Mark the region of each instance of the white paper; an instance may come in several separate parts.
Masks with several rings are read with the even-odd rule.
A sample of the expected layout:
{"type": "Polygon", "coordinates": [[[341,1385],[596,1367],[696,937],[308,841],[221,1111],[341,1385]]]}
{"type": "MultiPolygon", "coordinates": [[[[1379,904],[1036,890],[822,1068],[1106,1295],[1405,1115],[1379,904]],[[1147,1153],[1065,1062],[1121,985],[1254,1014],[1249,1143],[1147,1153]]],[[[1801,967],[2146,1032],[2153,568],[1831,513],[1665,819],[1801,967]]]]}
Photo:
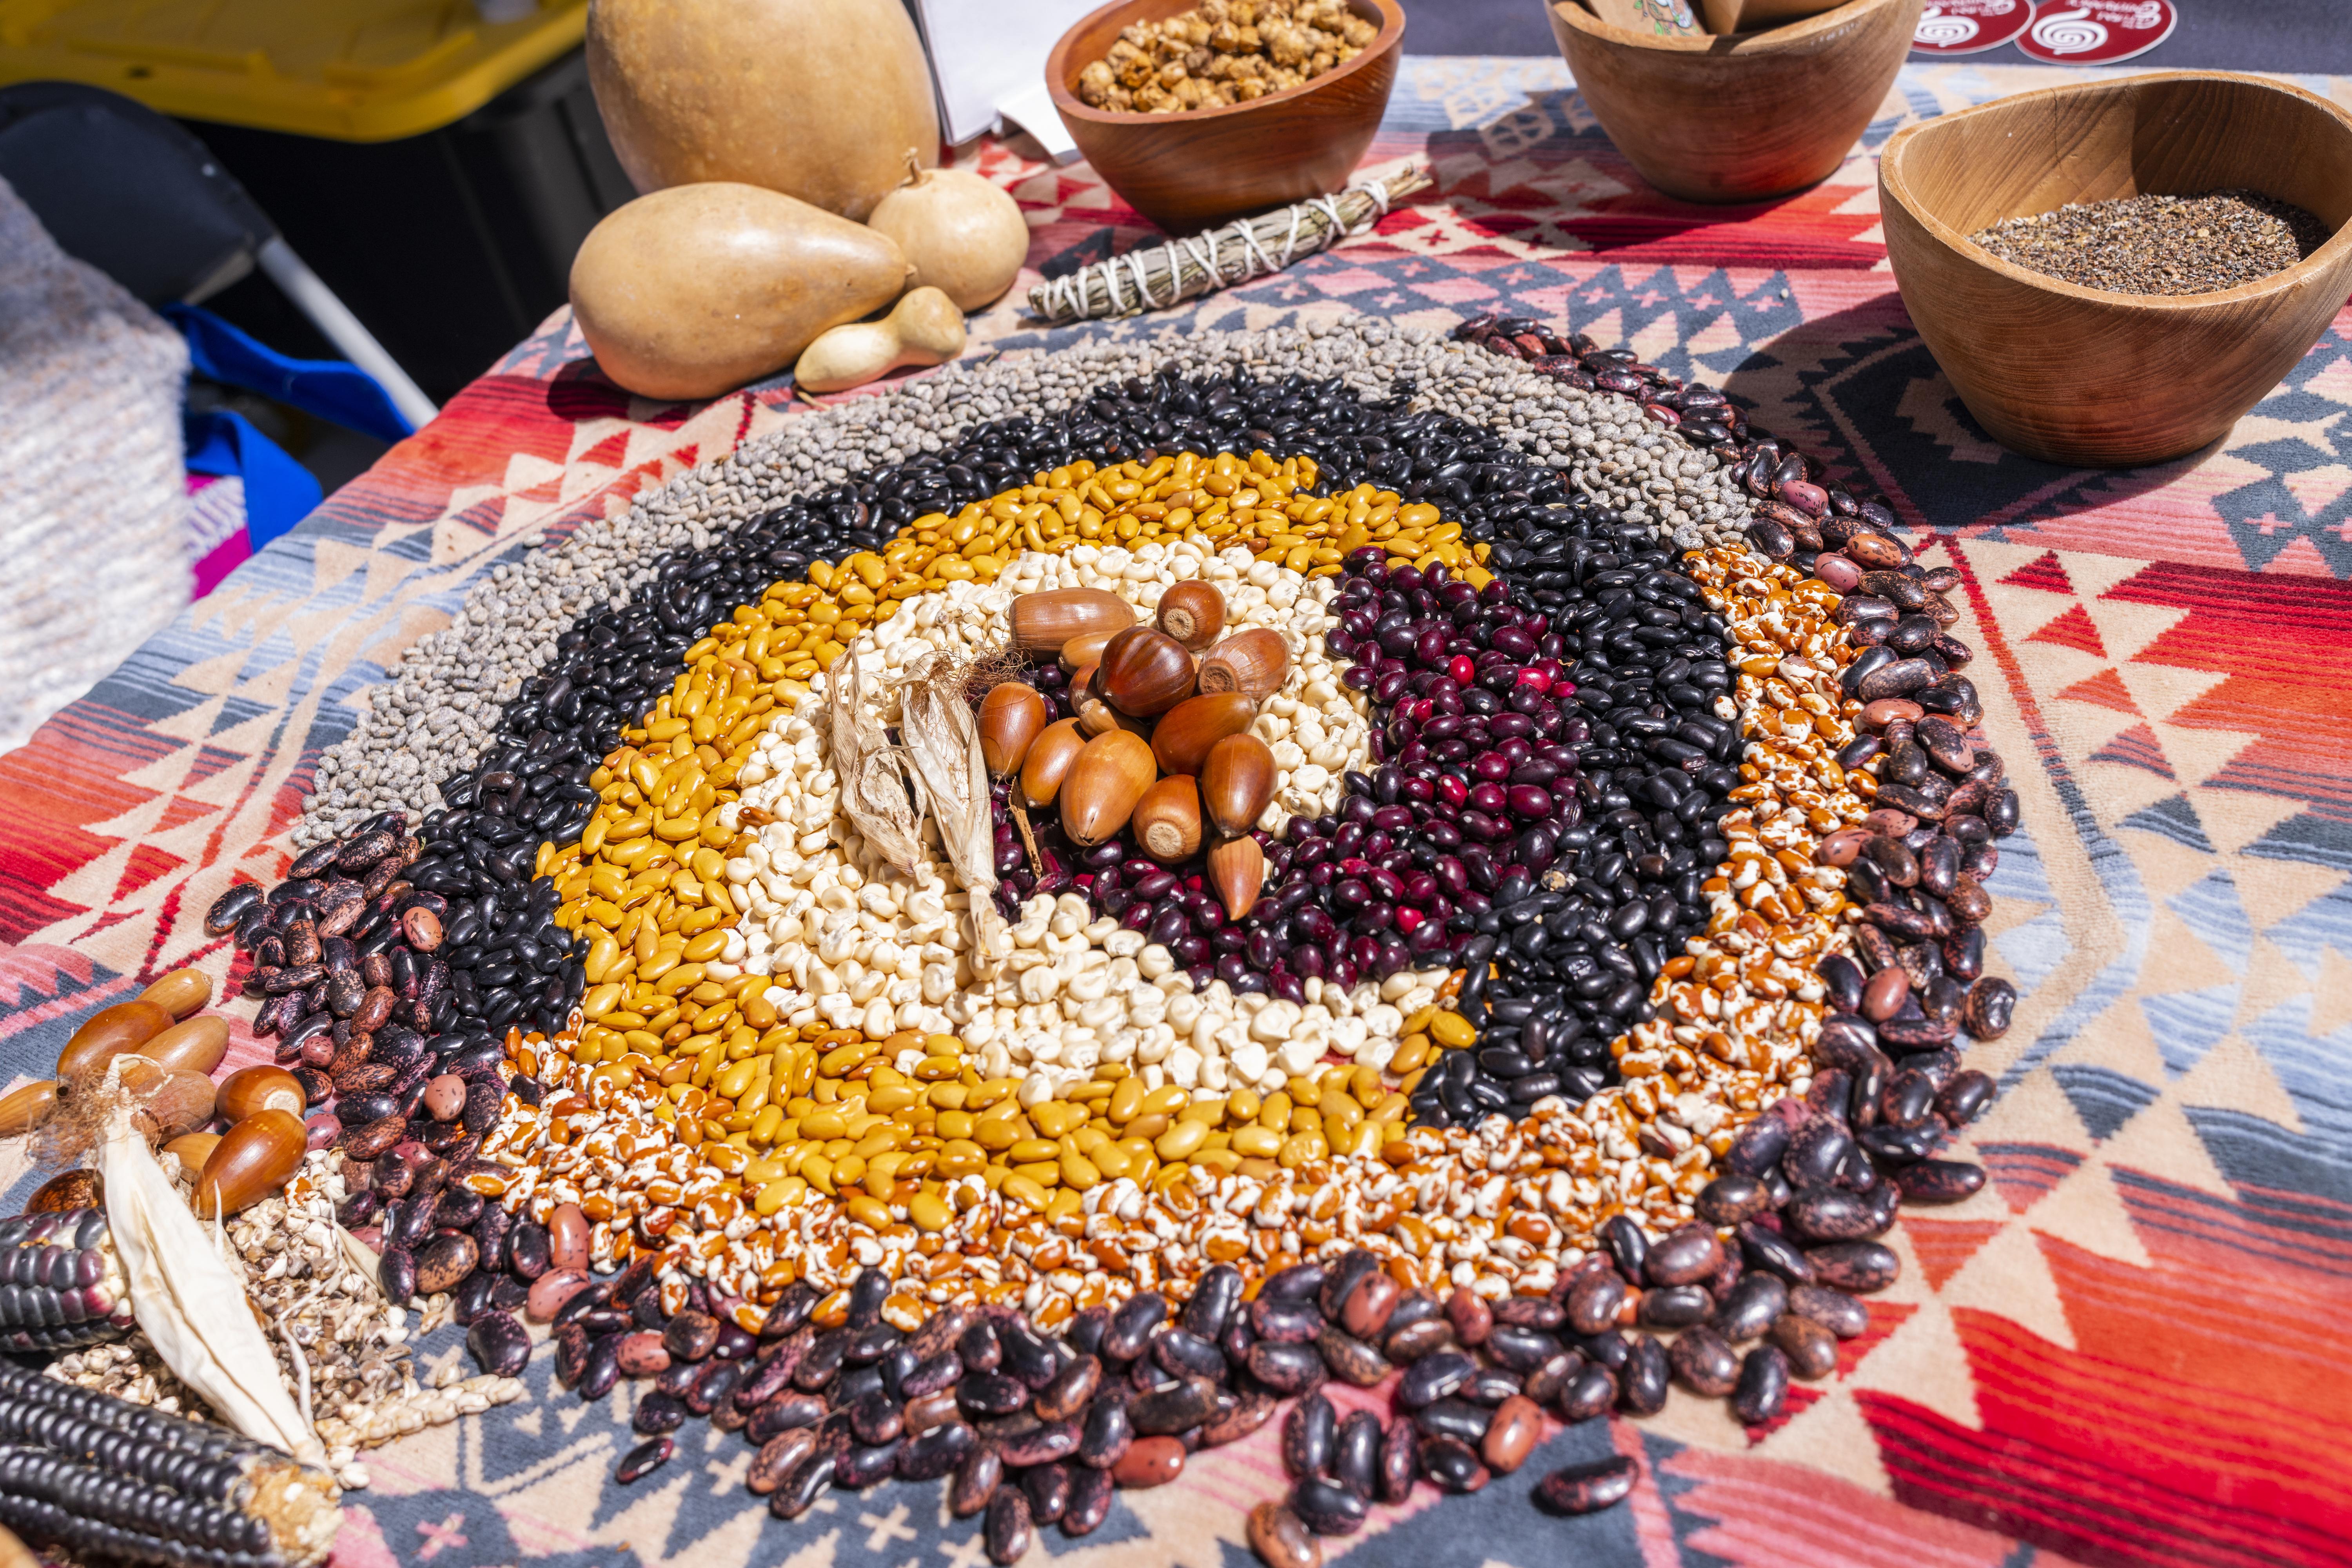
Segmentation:
{"type": "Polygon", "coordinates": [[[908,0],[930,58],[946,140],[959,144],[999,127],[1001,120],[1011,118],[1039,139],[1059,159],[1069,143],[1045,90],[1045,70],[1052,47],[1070,26],[1098,7],[1101,0],[1024,0],[1013,6],[999,0],[908,0]]]}

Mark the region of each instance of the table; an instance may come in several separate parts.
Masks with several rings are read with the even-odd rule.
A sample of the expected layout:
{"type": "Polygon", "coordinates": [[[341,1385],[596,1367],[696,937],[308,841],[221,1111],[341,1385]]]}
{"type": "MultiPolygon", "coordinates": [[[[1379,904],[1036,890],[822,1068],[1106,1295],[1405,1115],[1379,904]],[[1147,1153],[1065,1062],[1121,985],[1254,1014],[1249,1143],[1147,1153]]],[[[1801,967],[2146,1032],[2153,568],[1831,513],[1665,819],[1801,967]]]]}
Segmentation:
{"type": "MultiPolygon", "coordinates": [[[[1992,1182],[1966,1205],[1906,1215],[1890,1239],[1907,1265],[1834,1382],[1801,1387],[1769,1434],[1743,1433],[1718,1405],[1677,1397],[1660,1418],[1568,1433],[1482,1496],[1381,1511],[1349,1559],[1426,1564],[1764,1565],[2293,1564],[2346,1562],[2352,1499],[2340,1476],[2352,1388],[2343,1317],[2352,1258],[2352,749],[2333,720],[2352,644],[2352,310],[2216,452],[2128,474],[2066,470],[2003,453],[1976,430],[1903,313],[1878,236],[1873,151],[1905,122],[2078,73],[1967,64],[1907,68],[1860,148],[1823,186],[1778,204],[1708,212],[1649,193],[1604,139],[1555,60],[1409,58],[1370,162],[1427,158],[1440,184],[1355,243],[1254,285],[1137,321],[1038,332],[1001,303],[975,331],[997,353],[1178,326],[1254,327],[1365,311],[1441,327],[1482,309],[1541,314],[1749,400],[1756,417],[1941,536],[1926,558],[1959,570],[1992,739],[2011,763],[2028,820],[1994,879],[1993,947],[2025,994],[2011,1033],[1976,1053],[2003,1093],[1969,1139],[1992,1182]],[[1630,1506],[1570,1525],[1535,1515],[1524,1496],[1542,1471],[1616,1447],[1646,1462],[1630,1506]]],[[[449,621],[474,576],[795,416],[790,391],[770,384],[696,408],[637,401],[600,378],[562,312],[367,474],[246,565],[0,766],[0,1076],[44,1071],[76,1021],[177,963],[228,963],[200,916],[236,875],[276,879],[311,769],[399,647],[449,621]]],[[[669,1468],[626,1490],[608,1479],[627,1437],[628,1386],[592,1409],[556,1390],[544,1352],[526,1373],[532,1398],[381,1450],[349,1510],[338,1563],[579,1563],[973,1564],[976,1531],[913,1487],[832,1497],[797,1525],[776,1524],[740,1484],[750,1449],[698,1425],[669,1468]]],[[[1243,1563],[1241,1512],[1281,1485],[1269,1431],[1194,1462],[1182,1487],[1123,1496],[1078,1556],[1102,1563],[1243,1563]]],[[[1053,169],[992,142],[970,161],[1013,189],[1032,216],[1033,266],[1108,254],[1149,232],[1083,165],[1053,169]]],[[[0,1150],[0,1194],[20,1199],[31,1181],[15,1149],[0,1150]]],[[[419,1360],[451,1365],[465,1352],[444,1330],[419,1360]]],[[[2303,84],[2352,102],[2352,79],[2303,84]]]]}

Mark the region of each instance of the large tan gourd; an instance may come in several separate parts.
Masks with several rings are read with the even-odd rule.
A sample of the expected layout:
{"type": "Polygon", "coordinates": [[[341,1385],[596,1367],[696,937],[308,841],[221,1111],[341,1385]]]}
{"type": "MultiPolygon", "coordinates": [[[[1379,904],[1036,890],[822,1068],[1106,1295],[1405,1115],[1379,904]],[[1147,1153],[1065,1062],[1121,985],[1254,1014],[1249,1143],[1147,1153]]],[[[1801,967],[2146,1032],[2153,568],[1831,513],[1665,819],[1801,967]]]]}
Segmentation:
{"type": "Polygon", "coordinates": [[[688,183],[730,181],[761,185],[860,221],[905,176],[904,153],[911,146],[925,167],[937,163],[939,129],[930,79],[919,38],[901,0],[591,0],[585,48],[592,87],[613,147],[641,193],[688,183]]]}
{"type": "Polygon", "coordinates": [[[619,384],[643,395],[683,400],[712,397],[789,365],[825,329],[867,315],[899,295],[909,268],[890,237],[776,192],[743,184],[710,183],[671,187],[636,199],[603,219],[583,243],[571,270],[571,296],[576,320],[604,371],[619,384]]]}

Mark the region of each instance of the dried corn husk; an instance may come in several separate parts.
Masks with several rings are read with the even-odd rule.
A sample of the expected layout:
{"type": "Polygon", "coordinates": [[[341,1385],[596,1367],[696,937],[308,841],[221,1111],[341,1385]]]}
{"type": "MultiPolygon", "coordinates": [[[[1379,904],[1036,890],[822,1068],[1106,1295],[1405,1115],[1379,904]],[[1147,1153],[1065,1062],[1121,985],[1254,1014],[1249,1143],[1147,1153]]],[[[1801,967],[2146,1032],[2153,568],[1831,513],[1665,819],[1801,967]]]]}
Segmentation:
{"type": "Polygon", "coordinates": [[[900,731],[912,769],[928,792],[930,814],[939,826],[944,852],[970,898],[980,956],[991,966],[1010,952],[1003,920],[994,902],[993,846],[988,775],[971,709],[965,697],[968,672],[955,662],[936,654],[915,669],[902,690],[900,731]]]}
{"type": "Polygon", "coordinates": [[[868,712],[866,679],[852,653],[845,652],[828,668],[829,745],[845,809],[852,824],[879,856],[902,873],[911,877],[920,858],[919,824],[926,806],[921,779],[908,771],[904,752],[890,744],[878,721],[868,712]]]}
{"type": "Polygon", "coordinates": [[[226,1423],[249,1437],[273,1445],[309,1465],[326,1468],[328,1456],[283,1386],[275,1353],[249,1307],[241,1279],[218,1256],[214,1237],[196,1220],[135,1124],[136,1108],[119,1086],[122,1058],[108,1067],[105,1084],[112,1099],[97,1156],[111,1237],[126,1276],[138,1326],[176,1377],[205,1397],[226,1423]]]}

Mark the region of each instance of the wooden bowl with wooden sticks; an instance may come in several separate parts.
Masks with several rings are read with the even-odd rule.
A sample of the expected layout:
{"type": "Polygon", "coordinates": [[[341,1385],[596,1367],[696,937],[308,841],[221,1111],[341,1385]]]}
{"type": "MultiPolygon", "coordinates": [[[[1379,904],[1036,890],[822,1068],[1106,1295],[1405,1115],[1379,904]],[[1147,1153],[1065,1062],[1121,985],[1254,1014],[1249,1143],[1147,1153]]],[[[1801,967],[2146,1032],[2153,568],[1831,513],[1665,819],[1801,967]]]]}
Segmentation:
{"type": "Polygon", "coordinates": [[[1580,94],[1615,145],[1654,186],[1682,200],[1714,204],[1757,201],[1815,184],[1837,170],[1881,106],[1910,47],[1922,0],[1854,0],[1822,14],[1780,26],[1719,37],[1646,36],[1601,22],[1575,0],[1551,0],[1549,9],[1553,31],[1580,94]]]}
{"type": "Polygon", "coordinates": [[[1088,64],[1104,58],[1123,28],[1139,22],[1159,23],[1193,8],[1199,0],[1115,0],[1077,23],[1055,45],[1046,67],[1048,90],[1070,134],[1089,163],[1123,199],[1170,234],[1187,235],[1228,220],[1343,189],[1371,142],[1393,86],[1405,19],[1396,0],[1348,0],[1350,10],[1381,29],[1359,54],[1308,81],[1241,103],[1165,113],[1123,112],[1093,109],[1077,97],[1079,75],[1088,64]]]}
{"type": "Polygon", "coordinates": [[[2275,79],[2214,72],[2168,72],[2038,89],[1909,127],[1890,140],[1880,159],[1881,208],[1891,263],[1909,316],[1977,421],[2001,444],[2031,457],[2069,465],[2119,467],[2170,460],[2218,441],[2308,351],[2352,291],[2352,114],[2305,90],[2275,79]],[[2333,235],[2305,260],[2243,286],[2197,295],[2132,294],[2079,287],[2001,259],[1965,237],[2005,219],[2145,194],[2187,195],[2248,188],[2306,209],[2333,235]]]}

